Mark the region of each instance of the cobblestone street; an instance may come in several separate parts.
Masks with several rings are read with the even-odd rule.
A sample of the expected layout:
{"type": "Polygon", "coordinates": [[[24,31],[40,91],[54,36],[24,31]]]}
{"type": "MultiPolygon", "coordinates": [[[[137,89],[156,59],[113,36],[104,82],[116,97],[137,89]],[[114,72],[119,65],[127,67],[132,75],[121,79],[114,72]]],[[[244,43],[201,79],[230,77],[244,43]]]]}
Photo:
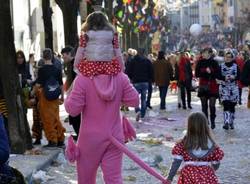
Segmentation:
{"type": "MultiPolygon", "coordinates": [[[[137,140],[128,144],[128,147],[145,161],[164,175],[165,175],[171,164],[171,149],[176,141],[184,135],[186,118],[191,111],[200,111],[200,103],[198,98],[193,93],[193,101],[192,99],[193,110],[178,110],[176,103],[176,95],[168,95],[167,100],[167,110],[159,112],[158,108],[159,101],[157,93],[154,93],[152,101],[153,110],[148,111],[146,118],[141,122],[135,123],[134,113],[132,109],[130,111],[127,115],[133,122],[137,130],[137,140]]],[[[249,109],[246,108],[246,98],[247,90],[245,90],[243,96],[244,105],[237,107],[236,116],[236,121],[235,130],[226,131],[222,129],[223,120],[222,113],[222,108],[217,104],[217,112],[216,129],[213,131],[218,144],[223,148],[225,155],[220,168],[217,172],[220,182],[224,184],[250,184],[250,136],[249,132],[250,128],[249,109]]],[[[149,175],[124,155],[123,168],[123,176],[125,184],[133,183],[136,184],[154,184],[161,183],[149,175]]],[[[47,174],[54,178],[45,183],[52,184],[56,183],[65,184],[76,184],[76,171],[74,165],[71,165],[67,164],[56,164],[48,169],[47,174]]],[[[101,170],[98,174],[97,184],[102,184],[101,170]]],[[[72,130],[66,123],[68,136],[72,130]]],[[[67,116],[62,108],[62,120],[67,116]]],[[[173,183],[176,183],[177,175],[173,183]]]]}

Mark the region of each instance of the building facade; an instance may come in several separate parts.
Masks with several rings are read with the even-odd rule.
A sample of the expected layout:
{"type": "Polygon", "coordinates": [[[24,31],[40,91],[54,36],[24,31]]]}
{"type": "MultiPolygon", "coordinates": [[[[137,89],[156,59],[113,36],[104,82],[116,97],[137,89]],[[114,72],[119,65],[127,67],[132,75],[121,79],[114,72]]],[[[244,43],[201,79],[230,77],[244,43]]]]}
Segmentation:
{"type": "Polygon", "coordinates": [[[200,12],[199,11],[199,3],[200,2],[192,0],[194,1],[187,1],[181,5],[180,12],[180,26],[182,31],[186,31],[189,30],[190,26],[195,23],[199,23],[199,16],[200,12]]]}
{"type": "MultiPolygon", "coordinates": [[[[45,48],[45,39],[43,19],[42,10],[42,0],[11,0],[11,7],[12,21],[14,33],[14,39],[16,50],[23,50],[27,58],[30,53],[34,53],[36,60],[40,59],[41,55],[41,51],[45,48]]],[[[51,1],[51,5],[53,13],[52,15],[53,35],[53,51],[60,53],[62,48],[64,47],[64,33],[63,16],[61,11],[55,1],[51,1]]],[[[79,32],[80,32],[81,22],[80,15],[78,21],[79,32]]],[[[81,10],[79,14],[86,16],[86,11],[81,10]]],[[[86,8],[86,2],[81,4],[82,9],[86,8]]]]}

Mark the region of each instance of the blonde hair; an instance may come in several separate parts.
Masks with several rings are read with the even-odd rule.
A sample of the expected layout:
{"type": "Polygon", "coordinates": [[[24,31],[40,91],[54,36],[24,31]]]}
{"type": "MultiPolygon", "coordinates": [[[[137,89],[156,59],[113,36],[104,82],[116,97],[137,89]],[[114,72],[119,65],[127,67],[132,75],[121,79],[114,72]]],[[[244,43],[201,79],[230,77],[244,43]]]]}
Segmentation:
{"type": "Polygon", "coordinates": [[[113,26],[108,20],[107,16],[102,12],[100,11],[96,11],[90,14],[89,14],[82,26],[81,30],[84,32],[86,32],[92,30],[96,31],[101,30],[109,30],[115,32],[115,28],[113,26]]]}
{"type": "Polygon", "coordinates": [[[196,113],[191,113],[188,118],[187,133],[183,140],[185,150],[189,150],[201,148],[203,150],[207,150],[208,148],[208,139],[209,139],[215,144],[211,131],[208,125],[208,121],[207,118],[204,113],[198,112],[194,112],[196,113]]]}

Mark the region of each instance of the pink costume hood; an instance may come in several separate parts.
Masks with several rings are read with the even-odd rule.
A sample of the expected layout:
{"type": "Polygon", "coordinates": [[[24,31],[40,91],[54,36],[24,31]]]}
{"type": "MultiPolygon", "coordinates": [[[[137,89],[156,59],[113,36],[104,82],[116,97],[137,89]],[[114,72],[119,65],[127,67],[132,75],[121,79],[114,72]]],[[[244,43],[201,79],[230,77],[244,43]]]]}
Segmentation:
{"type": "Polygon", "coordinates": [[[99,97],[105,101],[112,101],[114,98],[116,93],[116,89],[117,89],[116,83],[113,78],[113,76],[107,75],[100,75],[93,77],[93,82],[99,97]]]}

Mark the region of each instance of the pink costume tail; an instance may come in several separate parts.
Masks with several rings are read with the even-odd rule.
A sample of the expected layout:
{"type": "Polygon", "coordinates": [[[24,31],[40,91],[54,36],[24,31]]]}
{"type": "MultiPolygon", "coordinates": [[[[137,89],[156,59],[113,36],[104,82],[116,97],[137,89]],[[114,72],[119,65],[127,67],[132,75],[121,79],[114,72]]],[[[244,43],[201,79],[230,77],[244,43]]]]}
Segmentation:
{"type": "MultiPolygon", "coordinates": [[[[118,141],[111,135],[110,138],[109,138],[112,143],[113,144],[124,153],[131,159],[135,162],[142,168],[148,172],[150,174],[158,179],[164,184],[168,184],[169,182],[161,175],[154,169],[152,168],[144,162],[137,156],[133,153],[125,146],[118,141]]],[[[69,161],[69,162],[73,163],[74,162],[79,158],[80,154],[79,148],[75,144],[73,139],[71,135],[68,140],[68,144],[65,151],[66,157],[69,161]]],[[[127,118],[123,116],[123,122],[122,120],[123,125],[123,129],[124,133],[125,141],[126,142],[130,141],[136,138],[136,131],[127,119],[127,118]]]]}
{"type": "Polygon", "coordinates": [[[73,138],[71,135],[68,140],[68,144],[66,148],[65,153],[66,158],[70,163],[74,163],[80,156],[80,152],[79,149],[74,142],[73,138]]]}
{"type": "Polygon", "coordinates": [[[125,144],[126,143],[130,141],[133,141],[136,137],[136,132],[134,128],[129,121],[125,116],[123,116],[122,123],[123,127],[123,131],[125,140],[125,144]]]}
{"type": "Polygon", "coordinates": [[[135,162],[141,167],[145,170],[150,174],[158,179],[164,183],[162,184],[167,184],[168,182],[163,176],[158,173],[152,168],[144,162],[138,157],[129,150],[128,149],[127,147],[122,144],[118,141],[112,136],[110,136],[110,141],[119,149],[124,153],[131,159],[135,162]]]}

